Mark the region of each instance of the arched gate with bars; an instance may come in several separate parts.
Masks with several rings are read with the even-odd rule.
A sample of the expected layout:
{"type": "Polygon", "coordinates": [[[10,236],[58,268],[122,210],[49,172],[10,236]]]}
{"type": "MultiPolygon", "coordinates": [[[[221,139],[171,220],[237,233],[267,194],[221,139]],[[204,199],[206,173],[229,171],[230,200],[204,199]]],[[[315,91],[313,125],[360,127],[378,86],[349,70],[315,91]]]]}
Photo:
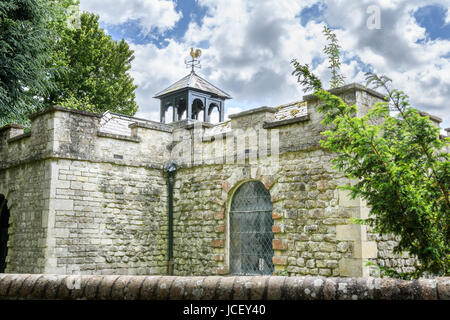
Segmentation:
{"type": "Polygon", "coordinates": [[[272,275],[274,268],[272,259],[274,254],[272,246],[273,234],[272,229],[273,223],[272,212],[273,208],[269,191],[265,187],[260,181],[249,181],[241,185],[235,193],[232,199],[229,215],[230,219],[230,273],[238,275],[272,275]]]}

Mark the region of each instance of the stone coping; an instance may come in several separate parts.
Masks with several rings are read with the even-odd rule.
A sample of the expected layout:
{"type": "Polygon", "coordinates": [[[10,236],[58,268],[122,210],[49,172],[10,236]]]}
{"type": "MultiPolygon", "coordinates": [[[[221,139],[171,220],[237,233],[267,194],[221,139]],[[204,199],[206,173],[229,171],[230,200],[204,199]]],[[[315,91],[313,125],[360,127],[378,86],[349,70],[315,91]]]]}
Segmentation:
{"type": "MultiPolygon", "coordinates": [[[[352,84],[345,85],[340,87],[327,90],[329,92],[336,95],[341,94],[347,91],[353,90],[357,90],[364,91],[372,95],[381,99],[386,100],[384,95],[374,90],[357,83],[350,83],[352,84]]],[[[303,100],[306,101],[310,101],[318,99],[314,94],[311,94],[303,96],[303,100]]]]}
{"type": "Polygon", "coordinates": [[[10,143],[20,140],[24,138],[30,137],[31,136],[31,132],[26,132],[28,133],[24,133],[13,137],[8,139],[7,142],[10,143]]]}
{"type": "Polygon", "coordinates": [[[123,300],[229,300],[233,299],[244,300],[450,300],[450,277],[408,281],[389,278],[342,278],[310,277],[252,276],[201,276],[194,277],[160,276],[102,275],[62,275],[40,274],[0,274],[0,299],[18,299],[123,300]]]}
{"type": "Polygon", "coordinates": [[[292,124],[296,123],[303,122],[310,120],[310,118],[308,114],[306,115],[288,119],[275,121],[267,122],[267,121],[263,123],[263,128],[266,129],[292,124]]]}
{"type": "Polygon", "coordinates": [[[0,128],[0,132],[5,131],[12,128],[17,129],[25,129],[25,126],[20,125],[16,124],[8,124],[4,125],[4,126],[0,128]]]}
{"type": "MultiPolygon", "coordinates": [[[[204,122],[200,122],[199,125],[203,128],[213,128],[215,125],[211,123],[204,122]]],[[[190,130],[190,129],[194,129],[196,125],[198,125],[199,124],[192,123],[187,125],[183,128],[190,130]]]]}
{"type": "Polygon", "coordinates": [[[159,131],[170,133],[171,133],[173,132],[173,128],[168,125],[161,123],[149,123],[135,122],[137,123],[133,123],[128,126],[130,128],[144,128],[159,131]]]}
{"type": "Polygon", "coordinates": [[[437,122],[440,123],[444,120],[443,119],[439,117],[435,116],[423,111],[419,111],[419,114],[424,117],[427,116],[432,120],[437,122]]]}
{"type": "Polygon", "coordinates": [[[137,143],[141,142],[141,139],[139,137],[129,136],[117,134],[108,133],[108,132],[97,131],[97,136],[102,137],[115,139],[120,140],[128,141],[137,143]]]}
{"type": "Polygon", "coordinates": [[[262,106],[262,107],[252,109],[244,111],[239,113],[229,115],[227,116],[231,119],[254,114],[266,112],[272,113],[276,113],[278,109],[266,106],[262,106]]]}
{"type": "Polygon", "coordinates": [[[129,160],[91,157],[93,158],[86,157],[68,156],[64,154],[55,153],[54,155],[52,151],[47,151],[41,155],[35,155],[22,160],[18,160],[7,162],[0,162],[0,170],[2,170],[27,164],[39,161],[54,160],[61,160],[82,161],[100,163],[107,163],[120,166],[137,167],[151,169],[162,170],[162,164],[158,162],[151,160],[151,162],[145,162],[134,159],[129,160]]]}
{"type": "Polygon", "coordinates": [[[65,108],[60,106],[50,106],[40,111],[33,113],[28,116],[31,120],[36,118],[44,114],[51,112],[59,111],[72,113],[93,117],[100,118],[104,115],[95,113],[80,110],[72,109],[65,108]]]}
{"type": "Polygon", "coordinates": [[[182,119],[174,122],[168,123],[170,124],[165,124],[175,129],[173,130],[183,128],[181,129],[193,128],[195,124],[204,124],[214,126],[214,125],[197,120],[193,119],[182,119]]]}

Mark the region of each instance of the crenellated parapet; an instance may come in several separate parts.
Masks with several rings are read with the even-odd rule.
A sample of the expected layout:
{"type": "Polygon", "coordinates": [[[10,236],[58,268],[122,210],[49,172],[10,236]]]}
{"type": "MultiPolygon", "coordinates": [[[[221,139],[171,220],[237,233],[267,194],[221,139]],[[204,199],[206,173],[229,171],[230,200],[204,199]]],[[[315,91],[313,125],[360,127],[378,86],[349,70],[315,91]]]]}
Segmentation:
{"type": "Polygon", "coordinates": [[[9,125],[0,129],[1,145],[1,162],[0,169],[18,165],[28,162],[54,158],[65,159],[74,159],[98,162],[125,163],[136,166],[140,165],[161,168],[168,155],[166,146],[171,140],[171,134],[172,128],[163,124],[142,119],[107,113],[99,114],[76,110],[72,110],[59,107],[51,107],[31,115],[31,129],[25,134],[24,128],[16,125],[9,125]]]}

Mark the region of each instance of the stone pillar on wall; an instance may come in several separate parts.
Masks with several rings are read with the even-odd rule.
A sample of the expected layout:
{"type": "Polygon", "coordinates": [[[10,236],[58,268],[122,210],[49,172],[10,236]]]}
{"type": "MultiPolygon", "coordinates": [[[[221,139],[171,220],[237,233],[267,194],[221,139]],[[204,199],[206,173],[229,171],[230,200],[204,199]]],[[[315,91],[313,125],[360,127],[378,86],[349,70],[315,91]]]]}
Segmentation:
{"type": "MultiPolygon", "coordinates": [[[[366,264],[370,258],[377,258],[377,245],[375,241],[367,241],[367,226],[349,222],[348,224],[338,225],[336,227],[336,240],[341,241],[347,241],[353,246],[352,256],[348,258],[342,258],[339,262],[339,266],[340,276],[357,277],[368,277],[370,272],[369,268],[366,264]]],[[[343,210],[351,212],[351,218],[359,218],[363,219],[367,218],[370,210],[362,199],[358,198],[354,199],[350,199],[348,191],[339,190],[339,205],[343,210]]]]}

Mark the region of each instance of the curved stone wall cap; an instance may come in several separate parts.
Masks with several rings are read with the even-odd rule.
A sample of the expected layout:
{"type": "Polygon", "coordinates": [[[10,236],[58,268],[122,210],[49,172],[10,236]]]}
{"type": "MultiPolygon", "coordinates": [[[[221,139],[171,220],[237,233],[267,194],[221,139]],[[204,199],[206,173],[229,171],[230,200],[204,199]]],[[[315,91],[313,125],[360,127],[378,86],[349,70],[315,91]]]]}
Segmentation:
{"type": "Polygon", "coordinates": [[[8,129],[14,128],[15,129],[25,129],[25,126],[24,126],[17,124],[7,124],[2,127],[0,127],[0,132],[4,131],[8,129]]]}
{"type": "Polygon", "coordinates": [[[249,115],[254,114],[265,112],[276,113],[278,109],[266,106],[262,106],[262,107],[252,109],[244,111],[239,113],[229,115],[227,116],[231,119],[249,115]]]}
{"type": "Polygon", "coordinates": [[[31,114],[27,117],[31,120],[49,112],[59,111],[73,113],[88,116],[100,118],[104,115],[102,114],[94,113],[86,111],[79,110],[66,108],[59,106],[51,106],[39,111],[31,114]]]}
{"type": "Polygon", "coordinates": [[[390,278],[325,277],[319,276],[294,277],[280,276],[208,276],[204,277],[168,276],[95,275],[57,275],[5,274],[0,277],[0,299],[11,300],[31,299],[36,300],[56,299],[61,300],[125,300],[129,299],[140,300],[246,300],[252,299],[269,300],[431,300],[450,300],[450,277],[441,277],[430,279],[402,280],[390,278]],[[76,280],[78,287],[73,288],[67,280],[76,280]]]}
{"type": "Polygon", "coordinates": [[[420,111],[419,109],[419,114],[422,116],[427,116],[432,120],[437,122],[440,123],[443,121],[440,117],[435,116],[423,111],[420,111]]]}
{"type": "MultiPolygon", "coordinates": [[[[359,90],[364,91],[372,95],[384,100],[387,100],[385,96],[381,93],[369,88],[357,83],[350,83],[352,84],[345,85],[337,88],[329,89],[327,91],[333,94],[339,94],[352,90],[359,90]]],[[[303,96],[303,100],[305,101],[309,101],[313,100],[318,99],[314,94],[311,94],[303,96]]]]}

